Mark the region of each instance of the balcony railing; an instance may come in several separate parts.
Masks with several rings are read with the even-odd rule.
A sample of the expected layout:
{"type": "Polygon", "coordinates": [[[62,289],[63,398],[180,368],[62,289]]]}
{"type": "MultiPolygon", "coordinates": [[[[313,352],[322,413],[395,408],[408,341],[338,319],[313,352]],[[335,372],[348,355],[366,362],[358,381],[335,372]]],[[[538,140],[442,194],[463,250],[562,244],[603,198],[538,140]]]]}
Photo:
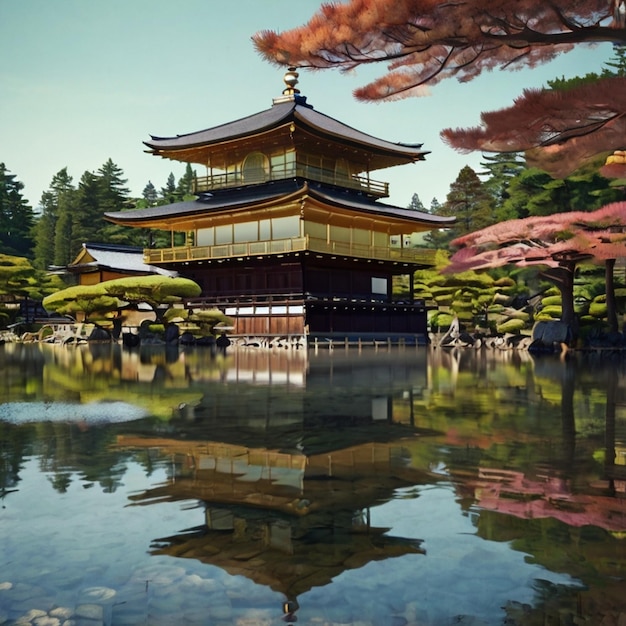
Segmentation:
{"type": "Polygon", "coordinates": [[[210,174],[206,176],[197,176],[194,181],[194,193],[199,193],[270,181],[284,180],[297,177],[361,191],[376,197],[389,197],[389,185],[385,182],[375,181],[363,176],[349,175],[300,163],[291,166],[283,167],[274,167],[269,171],[259,170],[246,174],[240,171],[216,174],[210,174]]]}
{"type": "Polygon", "coordinates": [[[144,261],[149,264],[154,264],[235,258],[258,257],[302,251],[307,251],[340,256],[386,261],[393,261],[434,265],[435,251],[431,249],[417,248],[402,248],[375,246],[354,243],[332,242],[308,236],[267,241],[235,243],[209,246],[186,246],[158,249],[145,249],[144,254],[144,261]]]}
{"type": "Polygon", "coordinates": [[[355,257],[377,260],[392,261],[403,261],[428,265],[434,265],[435,257],[435,250],[422,248],[404,248],[384,246],[372,246],[364,244],[341,242],[328,242],[323,239],[309,238],[309,244],[308,249],[314,252],[317,252],[340,256],[355,257]]]}
{"type": "Polygon", "coordinates": [[[184,246],[169,248],[144,250],[144,260],[147,264],[220,259],[256,256],[265,256],[306,250],[306,238],[289,238],[270,241],[236,243],[207,246],[184,246]]]}

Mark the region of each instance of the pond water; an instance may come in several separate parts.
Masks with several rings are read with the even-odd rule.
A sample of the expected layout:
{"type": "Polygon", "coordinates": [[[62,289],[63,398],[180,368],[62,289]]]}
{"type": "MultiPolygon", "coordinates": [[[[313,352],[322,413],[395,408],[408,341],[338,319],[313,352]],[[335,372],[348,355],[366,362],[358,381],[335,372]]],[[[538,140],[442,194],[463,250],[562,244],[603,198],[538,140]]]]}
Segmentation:
{"type": "Polygon", "coordinates": [[[276,351],[237,348],[218,356],[204,348],[172,349],[149,347],[128,351],[117,345],[6,344],[0,347],[0,624],[60,625],[193,624],[245,626],[283,624],[385,626],[626,623],[626,355],[607,353],[534,358],[522,352],[436,350],[430,347],[276,351]]]}

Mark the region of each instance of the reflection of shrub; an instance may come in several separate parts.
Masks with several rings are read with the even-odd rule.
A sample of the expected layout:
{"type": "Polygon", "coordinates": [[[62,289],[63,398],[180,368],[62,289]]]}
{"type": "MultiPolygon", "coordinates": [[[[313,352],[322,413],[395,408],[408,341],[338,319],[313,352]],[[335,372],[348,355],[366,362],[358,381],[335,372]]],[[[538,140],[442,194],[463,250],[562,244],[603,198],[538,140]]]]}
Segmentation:
{"type": "Polygon", "coordinates": [[[139,329],[139,334],[142,339],[153,338],[160,338],[164,335],[165,329],[164,325],[165,324],[146,319],[141,322],[139,329]]]}
{"type": "Polygon", "coordinates": [[[460,323],[465,324],[472,324],[474,320],[474,315],[472,310],[467,310],[463,311],[457,311],[457,317],[460,323]]]}
{"type": "Polygon", "coordinates": [[[452,304],[452,308],[456,311],[460,313],[464,311],[472,311],[474,307],[474,303],[470,300],[465,301],[461,301],[455,300],[452,304]]]}
{"type": "Polygon", "coordinates": [[[544,306],[541,310],[535,317],[535,321],[542,321],[559,320],[561,316],[562,311],[562,307],[559,305],[554,305],[552,306],[544,306]]]}
{"type": "MultiPolygon", "coordinates": [[[[597,325],[599,321],[599,319],[590,315],[584,315],[579,318],[579,321],[582,328],[582,326],[586,326],[597,325]]],[[[584,336],[581,332],[581,338],[584,336]]]]}

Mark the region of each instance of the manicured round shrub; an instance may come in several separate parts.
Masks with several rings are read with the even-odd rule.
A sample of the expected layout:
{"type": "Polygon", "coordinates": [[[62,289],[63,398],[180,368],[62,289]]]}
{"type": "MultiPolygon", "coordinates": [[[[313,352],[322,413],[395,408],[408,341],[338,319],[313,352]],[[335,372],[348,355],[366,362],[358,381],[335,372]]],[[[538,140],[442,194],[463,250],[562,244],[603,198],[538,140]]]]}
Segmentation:
{"type": "Polygon", "coordinates": [[[526,327],[526,322],[521,319],[510,319],[505,322],[501,324],[496,325],[496,329],[498,333],[510,333],[517,334],[526,327]]]}

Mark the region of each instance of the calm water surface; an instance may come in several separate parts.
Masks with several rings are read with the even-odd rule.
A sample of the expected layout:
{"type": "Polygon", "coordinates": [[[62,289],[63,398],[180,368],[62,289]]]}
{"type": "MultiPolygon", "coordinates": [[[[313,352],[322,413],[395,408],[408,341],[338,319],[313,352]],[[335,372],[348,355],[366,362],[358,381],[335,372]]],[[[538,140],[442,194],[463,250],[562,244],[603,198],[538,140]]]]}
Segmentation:
{"type": "Polygon", "coordinates": [[[57,346],[8,344],[0,347],[0,624],[68,625],[191,624],[252,626],[280,624],[386,626],[468,624],[616,624],[626,617],[626,355],[603,354],[533,358],[524,353],[480,351],[446,352],[425,348],[264,352],[239,349],[218,357],[202,348],[169,351],[153,347],[131,352],[112,345],[57,346]]]}

